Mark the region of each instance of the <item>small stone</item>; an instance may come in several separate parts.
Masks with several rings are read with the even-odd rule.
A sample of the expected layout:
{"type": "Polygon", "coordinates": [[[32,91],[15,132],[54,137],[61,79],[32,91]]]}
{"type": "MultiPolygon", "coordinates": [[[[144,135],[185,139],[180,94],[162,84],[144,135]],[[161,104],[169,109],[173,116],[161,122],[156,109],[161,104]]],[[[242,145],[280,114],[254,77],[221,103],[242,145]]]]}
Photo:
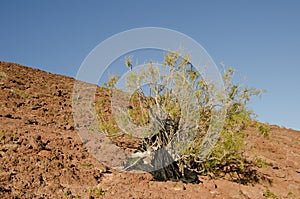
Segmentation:
{"type": "Polygon", "coordinates": [[[74,130],[74,126],[73,126],[69,124],[66,126],[67,131],[68,130],[74,130]]]}
{"type": "Polygon", "coordinates": [[[18,148],[18,144],[6,144],[2,146],[1,149],[2,151],[6,151],[10,149],[12,150],[16,150],[18,148]]]}
{"type": "Polygon", "coordinates": [[[51,154],[51,151],[45,150],[41,150],[38,154],[38,155],[43,157],[50,158],[51,154]]]}
{"type": "Polygon", "coordinates": [[[176,183],[173,188],[174,188],[175,192],[176,191],[184,190],[185,188],[183,184],[181,183],[176,183]]]}

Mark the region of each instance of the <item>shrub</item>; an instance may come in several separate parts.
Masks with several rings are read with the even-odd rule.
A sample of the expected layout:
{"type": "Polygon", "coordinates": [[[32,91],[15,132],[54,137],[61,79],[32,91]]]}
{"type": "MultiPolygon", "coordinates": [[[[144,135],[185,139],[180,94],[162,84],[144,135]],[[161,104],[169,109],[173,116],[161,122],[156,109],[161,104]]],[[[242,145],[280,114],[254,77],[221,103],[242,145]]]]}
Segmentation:
{"type": "MultiPolygon", "coordinates": [[[[263,91],[252,88],[243,87],[239,84],[233,83],[233,77],[236,71],[232,68],[224,69],[223,74],[223,78],[225,90],[220,93],[216,93],[216,86],[212,84],[204,77],[199,74],[205,74],[205,71],[197,71],[190,61],[190,57],[186,55],[180,55],[178,51],[166,53],[164,59],[164,66],[169,72],[162,75],[162,71],[150,62],[146,70],[136,73],[132,71],[132,56],[124,63],[131,69],[126,80],[126,87],[128,92],[132,93],[129,106],[122,111],[118,112],[117,118],[127,124],[128,122],[127,113],[132,121],[138,125],[150,125],[150,135],[144,139],[137,151],[138,152],[151,152],[150,158],[154,158],[158,149],[165,147],[170,143],[173,138],[180,138],[181,140],[192,139],[188,147],[177,146],[172,146],[181,152],[179,157],[170,150],[168,151],[172,157],[177,160],[172,169],[178,168],[179,172],[172,173],[179,173],[176,179],[182,179],[188,175],[186,171],[192,171],[202,175],[205,175],[210,173],[217,174],[224,170],[224,167],[229,165],[238,173],[243,173],[248,169],[244,168],[250,164],[243,158],[244,138],[243,130],[252,122],[252,117],[253,113],[246,107],[252,96],[260,95],[263,91]],[[226,107],[226,115],[223,127],[219,136],[214,136],[219,139],[212,142],[214,146],[213,150],[207,154],[204,150],[205,146],[205,136],[208,131],[212,121],[212,117],[216,108],[221,104],[226,107]],[[194,97],[191,105],[191,98],[180,93],[181,89],[187,92],[193,92],[194,97]],[[186,134],[179,135],[183,128],[191,130],[186,134]],[[193,120],[197,118],[197,126],[193,126],[189,120],[193,120]],[[141,86],[146,82],[148,87],[141,86]],[[190,110],[190,114],[185,112],[190,110]],[[234,164],[238,166],[232,166],[234,164]]],[[[102,119],[101,126],[102,130],[108,134],[114,134],[118,131],[113,117],[105,121],[102,119]]],[[[110,97],[118,78],[117,76],[112,76],[104,86],[110,89],[110,97]]],[[[99,114],[103,118],[107,118],[107,116],[100,109],[99,114]]],[[[264,135],[268,133],[265,127],[261,127],[260,131],[264,132],[264,135]]],[[[174,179],[174,176],[168,176],[164,179],[174,179]]],[[[104,102],[101,105],[103,108],[104,102]]]]}
{"type": "Polygon", "coordinates": [[[268,125],[261,123],[257,123],[257,130],[258,134],[264,136],[265,138],[269,138],[271,130],[271,129],[268,125]]]}
{"type": "Polygon", "coordinates": [[[278,196],[274,193],[272,192],[267,188],[265,192],[264,191],[263,196],[268,197],[266,198],[278,199],[278,196]]]}

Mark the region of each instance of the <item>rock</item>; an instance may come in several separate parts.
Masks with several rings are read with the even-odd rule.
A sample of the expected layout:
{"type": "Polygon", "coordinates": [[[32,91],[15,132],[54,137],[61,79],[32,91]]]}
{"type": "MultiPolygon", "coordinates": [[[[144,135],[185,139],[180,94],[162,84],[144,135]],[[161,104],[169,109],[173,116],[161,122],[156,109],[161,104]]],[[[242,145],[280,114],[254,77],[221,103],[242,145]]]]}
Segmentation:
{"type": "Polygon", "coordinates": [[[69,124],[68,123],[65,127],[66,130],[74,130],[74,126],[73,126],[69,124]]]}
{"type": "Polygon", "coordinates": [[[29,144],[33,147],[33,149],[40,151],[44,149],[45,147],[44,143],[42,141],[40,136],[35,137],[37,138],[32,138],[29,140],[29,144]]]}
{"type": "Polygon", "coordinates": [[[18,144],[6,144],[2,146],[1,149],[2,151],[6,151],[10,149],[12,150],[16,150],[19,146],[18,144]]]}
{"type": "Polygon", "coordinates": [[[51,151],[45,150],[41,150],[38,154],[38,155],[43,157],[50,158],[51,156],[51,151]]]}

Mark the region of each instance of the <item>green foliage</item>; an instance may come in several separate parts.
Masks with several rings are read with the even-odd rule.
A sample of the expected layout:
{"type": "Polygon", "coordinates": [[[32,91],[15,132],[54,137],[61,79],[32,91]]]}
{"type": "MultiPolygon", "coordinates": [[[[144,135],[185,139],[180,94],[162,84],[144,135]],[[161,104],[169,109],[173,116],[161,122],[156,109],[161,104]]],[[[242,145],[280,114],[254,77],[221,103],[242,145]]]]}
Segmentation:
{"type": "Polygon", "coordinates": [[[6,74],[4,72],[0,72],[0,80],[2,80],[6,78],[6,74]]]}
{"type": "MultiPolygon", "coordinates": [[[[122,134],[121,130],[119,129],[117,124],[113,117],[111,115],[111,110],[108,108],[111,107],[110,101],[104,98],[100,98],[97,102],[95,107],[96,111],[96,113],[100,121],[99,126],[95,128],[97,128],[99,127],[102,132],[103,132],[109,137],[113,140],[122,134]]],[[[105,89],[104,88],[103,92],[110,96],[112,95],[111,90],[105,89]]]]}
{"type": "MultiPolygon", "coordinates": [[[[243,151],[244,153],[244,141],[245,137],[243,132],[252,122],[253,113],[247,108],[247,104],[252,96],[259,95],[263,92],[262,91],[248,88],[244,88],[239,85],[233,83],[233,76],[236,71],[230,68],[224,71],[223,78],[226,90],[225,91],[225,96],[222,103],[226,104],[227,110],[224,126],[218,141],[210,154],[205,161],[197,160],[195,155],[199,152],[203,137],[200,132],[194,144],[186,153],[186,157],[190,156],[194,158],[186,158],[182,164],[188,165],[193,165],[191,169],[196,169],[200,174],[205,175],[211,173],[218,174],[222,168],[221,165],[225,165],[229,162],[233,162],[240,166],[239,172],[243,172],[243,164],[239,164],[244,161],[243,151]]],[[[201,117],[199,124],[200,124],[200,129],[204,129],[204,133],[207,131],[210,123],[211,111],[210,107],[205,106],[208,101],[206,98],[209,89],[201,79],[198,83],[199,87],[198,93],[201,98],[199,99],[202,108],[200,109],[201,117]]]]}
{"type": "Polygon", "coordinates": [[[254,161],[257,167],[262,168],[263,168],[267,167],[268,163],[264,160],[260,158],[256,158],[254,161]]]}
{"type": "Polygon", "coordinates": [[[72,197],[72,195],[71,191],[66,191],[64,194],[64,198],[68,198],[72,197]]]}
{"type": "Polygon", "coordinates": [[[119,130],[116,126],[116,125],[115,121],[111,119],[111,120],[105,122],[101,122],[100,125],[100,129],[105,132],[106,132],[107,135],[112,136],[116,135],[119,131],[119,130]]]}
{"type": "Polygon", "coordinates": [[[278,199],[278,196],[267,188],[265,192],[264,191],[263,196],[268,197],[266,198],[278,199]]]}
{"type": "Polygon", "coordinates": [[[291,198],[296,199],[300,199],[300,196],[297,195],[290,191],[289,191],[285,197],[283,198],[291,198]]]}
{"type": "Polygon", "coordinates": [[[141,96],[138,92],[136,92],[132,94],[132,95],[129,102],[128,113],[129,116],[134,123],[140,126],[141,125],[146,125],[149,121],[148,104],[150,104],[149,98],[145,98],[142,94],[141,96]]]}
{"type": "Polygon", "coordinates": [[[28,92],[27,94],[25,90],[17,90],[15,93],[19,96],[26,99],[29,97],[29,96],[28,92]]]}
{"type": "Polygon", "coordinates": [[[104,190],[100,187],[96,188],[90,188],[85,190],[85,192],[93,194],[95,196],[101,196],[105,195],[105,194],[104,190]]]}
{"type": "MultiPolygon", "coordinates": [[[[239,84],[233,83],[233,77],[236,71],[232,68],[224,69],[223,76],[225,91],[217,94],[215,99],[211,99],[211,93],[217,92],[215,85],[211,84],[203,77],[199,74],[205,74],[205,71],[197,71],[190,62],[190,56],[180,54],[178,51],[166,53],[164,59],[164,66],[170,68],[170,73],[163,77],[158,68],[154,67],[151,61],[146,71],[137,74],[131,71],[126,80],[126,88],[133,93],[130,102],[128,113],[132,121],[139,125],[144,125],[149,124],[151,117],[157,120],[164,131],[159,133],[158,147],[166,146],[170,140],[166,140],[162,141],[162,137],[171,138],[175,135],[179,124],[180,118],[189,114],[183,112],[182,106],[189,106],[189,98],[185,96],[177,96],[173,94],[173,90],[193,91],[197,101],[197,107],[195,113],[194,118],[199,118],[198,126],[195,138],[190,146],[185,150],[181,159],[177,162],[180,168],[186,168],[197,172],[203,175],[211,173],[218,174],[223,169],[224,165],[236,163],[237,167],[229,167],[235,169],[235,172],[241,173],[250,171],[245,167],[244,148],[244,142],[245,136],[243,132],[253,121],[253,112],[246,107],[252,97],[260,95],[263,91],[252,88],[243,87],[239,84]],[[225,122],[219,138],[210,154],[204,159],[199,158],[205,136],[211,124],[211,118],[214,111],[214,107],[218,105],[219,99],[226,108],[226,113],[225,122]],[[142,86],[143,82],[148,82],[150,86],[147,92],[142,86]],[[170,120],[171,128],[162,122],[166,119],[170,120]],[[157,113],[151,113],[149,109],[156,109],[157,113]],[[181,105],[177,102],[181,100],[181,105]]],[[[118,130],[113,120],[107,119],[102,121],[101,125],[101,129],[111,134],[111,132],[116,133],[118,130]]],[[[265,136],[269,136],[269,129],[265,126],[260,126],[259,131],[265,136]]],[[[117,78],[111,78],[106,85],[109,89],[115,85],[117,78]]],[[[132,69],[132,56],[124,63],[128,68],[132,69]]],[[[100,109],[99,114],[103,119],[108,117],[100,109]]],[[[153,144],[149,143],[147,146],[150,151],[153,144]]],[[[102,107],[105,107],[104,102],[100,102],[102,107]]],[[[186,120],[192,120],[192,118],[183,118],[186,120]]]]}
{"type": "Polygon", "coordinates": [[[76,199],[81,198],[81,196],[77,194],[75,196],[76,199]]]}
{"type": "Polygon", "coordinates": [[[267,125],[262,123],[258,123],[257,126],[257,130],[258,134],[264,136],[265,138],[269,138],[271,130],[271,128],[267,125]]]}
{"type": "Polygon", "coordinates": [[[165,55],[164,61],[164,65],[174,67],[176,62],[177,62],[177,61],[179,57],[179,53],[176,51],[174,52],[170,52],[165,55]]]}
{"type": "Polygon", "coordinates": [[[119,78],[119,76],[117,75],[111,75],[109,78],[108,82],[106,82],[102,85],[105,87],[108,88],[112,89],[110,88],[114,88],[114,87],[117,82],[119,78]]]}

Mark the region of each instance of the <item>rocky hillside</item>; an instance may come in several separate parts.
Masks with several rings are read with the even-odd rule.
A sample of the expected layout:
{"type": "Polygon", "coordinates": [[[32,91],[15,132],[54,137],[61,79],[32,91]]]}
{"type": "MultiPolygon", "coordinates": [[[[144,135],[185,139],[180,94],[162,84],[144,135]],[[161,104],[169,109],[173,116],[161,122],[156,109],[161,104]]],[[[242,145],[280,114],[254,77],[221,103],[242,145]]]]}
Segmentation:
{"type": "MultiPolygon", "coordinates": [[[[0,198],[146,198],[267,198],[300,198],[300,132],[271,125],[271,134],[269,138],[265,138],[256,134],[253,126],[246,130],[249,159],[254,156],[259,164],[256,170],[260,177],[258,182],[246,185],[238,184],[229,180],[228,175],[217,179],[212,176],[198,177],[203,182],[199,184],[186,184],[179,182],[154,182],[150,174],[139,173],[121,173],[108,168],[94,158],[86,149],[76,131],[72,115],[72,103],[71,96],[75,79],[53,74],[12,63],[0,62],[0,198]]],[[[98,96],[103,97],[107,96],[99,90],[98,96]]]]}

